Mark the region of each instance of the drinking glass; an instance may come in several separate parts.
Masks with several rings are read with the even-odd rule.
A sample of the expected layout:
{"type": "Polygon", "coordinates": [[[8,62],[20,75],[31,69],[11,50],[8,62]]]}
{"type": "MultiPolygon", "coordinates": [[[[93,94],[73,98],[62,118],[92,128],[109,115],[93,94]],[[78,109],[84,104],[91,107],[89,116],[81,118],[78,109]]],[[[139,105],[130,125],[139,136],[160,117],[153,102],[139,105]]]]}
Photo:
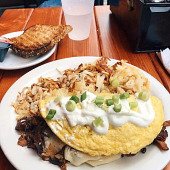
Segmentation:
{"type": "Polygon", "coordinates": [[[69,34],[69,38],[75,40],[83,40],[88,38],[90,33],[90,29],[92,17],[93,8],[94,4],[94,0],[61,0],[65,18],[66,22],[67,25],[71,25],[73,29],[69,34]]]}

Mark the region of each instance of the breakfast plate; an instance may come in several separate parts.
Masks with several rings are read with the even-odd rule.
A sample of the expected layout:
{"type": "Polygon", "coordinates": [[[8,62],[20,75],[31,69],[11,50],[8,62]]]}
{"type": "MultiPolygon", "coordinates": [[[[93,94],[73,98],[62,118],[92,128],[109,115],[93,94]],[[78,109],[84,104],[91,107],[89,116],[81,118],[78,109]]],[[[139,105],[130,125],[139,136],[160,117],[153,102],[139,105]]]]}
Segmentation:
{"type": "MultiPolygon", "coordinates": [[[[81,64],[90,63],[96,61],[98,57],[87,56],[85,57],[76,57],[54,61],[43,65],[36,68],[26,74],[19,79],[12,85],[3,98],[1,102],[0,109],[0,141],[1,147],[3,151],[9,160],[17,169],[24,170],[34,169],[41,170],[45,170],[49,169],[52,170],[59,169],[58,167],[45,161],[43,161],[30,149],[17,145],[18,138],[19,136],[15,130],[16,122],[16,115],[12,104],[15,100],[19,92],[21,92],[24,87],[27,87],[36,82],[39,77],[50,77],[56,79],[60,75],[58,70],[62,71],[69,68],[74,68],[81,64]]],[[[144,154],[140,153],[132,157],[125,157],[108,164],[103,165],[95,167],[96,170],[101,170],[105,169],[110,170],[118,169],[125,170],[136,170],[151,169],[158,170],[163,169],[168,162],[170,157],[170,151],[161,152],[156,146],[152,145],[147,148],[147,152],[144,154]]],[[[169,105],[170,99],[170,95],[161,83],[153,77],[144,71],[141,70],[144,74],[151,82],[151,93],[161,99],[164,106],[165,120],[170,120],[170,110],[169,105]]],[[[68,170],[77,170],[75,169],[84,170],[90,170],[95,168],[86,165],[82,165],[79,167],[75,167],[69,164],[67,167],[68,170]]],[[[117,60],[111,59],[108,64],[113,64],[117,62],[117,60]]],[[[167,140],[168,145],[170,142],[170,137],[167,140]]],[[[167,128],[168,133],[170,133],[170,129],[167,128]]]]}
{"type": "MultiPolygon", "coordinates": [[[[7,70],[13,70],[25,68],[36,65],[37,64],[42,62],[47,59],[55,52],[56,48],[56,46],[54,46],[51,50],[42,56],[38,57],[23,58],[17,55],[10,49],[8,51],[5,57],[5,60],[2,62],[0,62],[0,69],[7,70]]],[[[14,32],[3,35],[2,37],[9,38],[11,38],[19,36],[24,33],[22,32],[24,31],[17,31],[19,32],[14,32]]]]}

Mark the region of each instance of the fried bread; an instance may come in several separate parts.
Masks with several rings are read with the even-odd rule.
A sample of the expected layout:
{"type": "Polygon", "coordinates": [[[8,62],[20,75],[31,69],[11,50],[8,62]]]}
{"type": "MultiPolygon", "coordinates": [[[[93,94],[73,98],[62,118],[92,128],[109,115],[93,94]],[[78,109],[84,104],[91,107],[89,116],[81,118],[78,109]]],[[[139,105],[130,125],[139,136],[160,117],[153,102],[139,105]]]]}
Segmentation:
{"type": "Polygon", "coordinates": [[[55,43],[56,44],[62,39],[72,30],[71,26],[67,25],[61,25],[57,26],[49,25],[42,25],[38,24],[31,27],[24,31],[24,33],[18,37],[12,38],[9,40],[12,42],[12,46],[11,47],[14,52],[24,58],[27,58],[35,56],[39,56],[44,54],[54,47],[55,43]]]}

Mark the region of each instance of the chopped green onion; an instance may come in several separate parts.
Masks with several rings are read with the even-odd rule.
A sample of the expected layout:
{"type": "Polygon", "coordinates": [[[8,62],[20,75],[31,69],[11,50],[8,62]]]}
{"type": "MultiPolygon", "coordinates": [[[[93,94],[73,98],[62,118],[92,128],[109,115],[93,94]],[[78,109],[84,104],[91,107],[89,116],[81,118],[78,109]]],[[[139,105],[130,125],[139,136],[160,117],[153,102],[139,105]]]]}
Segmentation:
{"type": "Polygon", "coordinates": [[[143,91],[139,93],[138,97],[140,100],[147,101],[148,100],[150,96],[148,91],[147,90],[143,90],[143,91]]]}
{"type": "Polygon", "coordinates": [[[56,114],[56,110],[52,109],[50,109],[47,116],[46,115],[46,119],[51,120],[54,116],[56,114]]]}
{"type": "Polygon", "coordinates": [[[119,82],[118,78],[114,78],[110,80],[111,87],[112,86],[115,88],[119,86],[119,82]]]}
{"type": "Polygon", "coordinates": [[[80,102],[79,101],[79,98],[75,95],[74,95],[69,99],[72,100],[76,103],[80,102]]]}
{"type": "Polygon", "coordinates": [[[108,106],[104,104],[101,106],[101,110],[102,109],[106,112],[108,112],[108,106]]]}
{"type": "Polygon", "coordinates": [[[122,108],[122,105],[120,104],[115,104],[113,110],[116,112],[120,112],[122,108]]]}
{"type": "Polygon", "coordinates": [[[129,105],[130,109],[133,109],[137,107],[138,105],[139,104],[135,101],[136,102],[129,102],[129,105]]]}
{"type": "Polygon", "coordinates": [[[120,94],[120,99],[126,99],[130,97],[130,94],[128,92],[124,92],[126,93],[120,94]]]}
{"type": "Polygon", "coordinates": [[[81,97],[81,102],[86,99],[87,95],[85,91],[81,96],[80,99],[81,97]]]}
{"type": "Polygon", "coordinates": [[[93,121],[93,125],[96,127],[101,126],[103,126],[103,120],[99,117],[97,118],[93,121]]]}
{"type": "Polygon", "coordinates": [[[57,96],[54,101],[57,102],[59,102],[61,98],[62,97],[57,96]]]}
{"type": "Polygon", "coordinates": [[[75,101],[71,100],[69,100],[66,105],[66,110],[70,112],[74,111],[76,107],[76,105],[75,101]]]}
{"type": "Polygon", "coordinates": [[[114,104],[118,104],[119,102],[119,95],[118,94],[114,94],[112,97],[114,104]]]}
{"type": "Polygon", "coordinates": [[[104,102],[104,97],[100,96],[97,96],[94,102],[97,106],[99,106],[103,104],[104,102]]]}
{"type": "Polygon", "coordinates": [[[106,101],[106,105],[109,106],[113,105],[114,103],[115,102],[111,99],[107,99],[106,101]]]}

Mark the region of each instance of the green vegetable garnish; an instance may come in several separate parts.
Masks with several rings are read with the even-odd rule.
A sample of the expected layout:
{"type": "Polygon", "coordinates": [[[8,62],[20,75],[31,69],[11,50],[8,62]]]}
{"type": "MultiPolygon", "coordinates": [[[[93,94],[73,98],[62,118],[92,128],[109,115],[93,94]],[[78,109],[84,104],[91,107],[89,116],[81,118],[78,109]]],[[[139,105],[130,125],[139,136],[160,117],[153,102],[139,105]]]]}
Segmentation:
{"type": "Polygon", "coordinates": [[[79,101],[79,98],[75,95],[74,95],[69,99],[72,100],[76,103],[80,102],[79,101]]]}
{"type": "Polygon", "coordinates": [[[138,104],[135,100],[134,102],[129,102],[129,105],[130,109],[134,109],[139,106],[138,105],[138,104]]]}
{"type": "Polygon", "coordinates": [[[126,93],[120,94],[120,99],[126,99],[130,97],[130,94],[128,92],[124,92],[126,93]]]}
{"type": "Polygon", "coordinates": [[[93,125],[96,127],[101,126],[103,126],[103,120],[99,117],[97,118],[93,121],[93,125]]]}
{"type": "Polygon", "coordinates": [[[46,119],[51,120],[54,116],[56,114],[56,110],[52,109],[50,109],[47,116],[46,115],[46,119]]]}
{"type": "Polygon", "coordinates": [[[81,97],[81,102],[86,99],[87,95],[85,91],[81,96],[80,99],[81,97]]]}
{"type": "Polygon", "coordinates": [[[101,110],[102,109],[106,112],[108,112],[108,106],[104,104],[101,106],[101,110]]]}
{"type": "Polygon", "coordinates": [[[94,102],[97,106],[101,106],[104,102],[104,97],[100,96],[97,96],[94,102]]]}
{"type": "Polygon", "coordinates": [[[119,82],[118,78],[114,78],[110,80],[110,84],[115,88],[119,86],[119,82]]]}
{"type": "Polygon", "coordinates": [[[111,99],[107,99],[106,101],[106,105],[109,106],[113,105],[114,103],[115,102],[111,99]]]}
{"type": "Polygon", "coordinates": [[[59,102],[61,98],[62,97],[57,96],[54,101],[57,102],[59,102]]]}
{"type": "Polygon", "coordinates": [[[119,102],[119,95],[118,94],[114,94],[112,97],[114,104],[118,104],[119,102]]]}
{"type": "Polygon", "coordinates": [[[143,90],[143,91],[139,93],[138,97],[140,100],[147,101],[149,99],[150,95],[148,91],[147,90],[143,90]]]}
{"type": "Polygon", "coordinates": [[[71,100],[69,100],[66,105],[66,110],[70,112],[74,111],[76,107],[76,105],[75,101],[71,100]]]}
{"type": "Polygon", "coordinates": [[[122,108],[122,105],[120,104],[115,104],[113,110],[116,112],[120,112],[122,108]]]}

